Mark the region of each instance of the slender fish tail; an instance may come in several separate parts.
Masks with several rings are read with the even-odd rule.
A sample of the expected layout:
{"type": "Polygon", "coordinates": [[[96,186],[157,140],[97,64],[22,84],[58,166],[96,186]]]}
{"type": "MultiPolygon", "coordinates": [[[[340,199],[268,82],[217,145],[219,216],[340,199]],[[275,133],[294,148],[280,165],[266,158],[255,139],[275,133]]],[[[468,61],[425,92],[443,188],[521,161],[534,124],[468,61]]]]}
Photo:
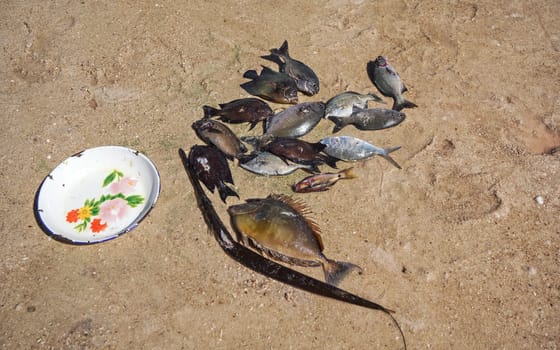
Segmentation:
{"type": "Polygon", "coordinates": [[[211,118],[211,117],[219,115],[220,111],[220,110],[217,109],[210,106],[204,105],[203,108],[204,114],[204,118],[211,118]]]}
{"type": "Polygon", "coordinates": [[[344,262],[331,260],[323,256],[322,264],[326,282],[331,285],[336,286],[340,283],[340,281],[346,277],[352,270],[358,270],[361,274],[362,268],[357,265],[348,262],[344,262]]]}
{"type": "Polygon", "coordinates": [[[400,111],[405,108],[414,108],[418,107],[416,104],[403,98],[399,99],[395,99],[395,101],[392,108],[393,110],[400,111]]]}
{"type": "Polygon", "coordinates": [[[347,121],[348,118],[338,117],[334,116],[330,116],[329,119],[334,122],[335,125],[333,129],[332,133],[335,133],[339,131],[346,126],[347,126],[348,122],[347,121]]]}
{"type": "Polygon", "coordinates": [[[392,164],[399,169],[403,169],[402,168],[389,154],[401,148],[401,146],[395,146],[397,147],[393,147],[385,149],[384,149],[382,153],[378,154],[381,156],[391,163],[392,164]]]}
{"type": "Polygon", "coordinates": [[[354,168],[353,167],[349,167],[349,168],[343,170],[339,172],[339,175],[341,179],[351,179],[356,178],[356,176],[353,171],[354,168]]]}

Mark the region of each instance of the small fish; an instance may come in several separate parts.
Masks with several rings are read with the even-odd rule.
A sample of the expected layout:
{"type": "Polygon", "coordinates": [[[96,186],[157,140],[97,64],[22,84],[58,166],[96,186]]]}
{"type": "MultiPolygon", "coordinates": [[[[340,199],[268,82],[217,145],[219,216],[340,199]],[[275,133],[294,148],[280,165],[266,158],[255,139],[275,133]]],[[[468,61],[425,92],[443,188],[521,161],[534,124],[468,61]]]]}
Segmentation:
{"type": "Polygon", "coordinates": [[[352,171],[352,167],[339,171],[336,173],[323,173],[309,176],[298,182],[292,185],[292,191],[299,193],[318,192],[327,190],[337,182],[341,179],[349,179],[356,178],[352,171]]]}
{"type": "Polygon", "coordinates": [[[318,141],[326,146],[323,150],[323,152],[335,158],[346,161],[354,161],[367,159],[375,155],[378,155],[384,158],[400,170],[401,167],[389,154],[401,148],[400,146],[385,149],[377,147],[363,140],[349,136],[338,136],[334,137],[327,137],[318,141]]]}
{"type": "Polygon", "coordinates": [[[363,94],[351,91],[347,91],[339,94],[329,99],[326,104],[325,113],[325,118],[328,119],[331,117],[347,117],[352,114],[354,106],[367,109],[369,100],[381,103],[385,103],[382,99],[373,93],[363,94]]]}
{"type": "Polygon", "coordinates": [[[374,310],[381,311],[391,318],[392,322],[398,330],[403,342],[404,348],[406,350],[406,339],[399,324],[393,315],[393,311],[377,303],[368,300],[344,290],[316,279],[266,258],[250,249],[245,247],[234,240],[229,231],[217,213],[212,203],[202,188],[191,163],[183,149],[179,149],[179,155],[192,186],[197,205],[210,232],[224,252],[235,261],[248,268],[262,275],[298,289],[317,295],[374,310]]]}
{"type": "Polygon", "coordinates": [[[295,163],[265,151],[266,152],[256,152],[242,157],[239,162],[239,166],[244,169],[256,174],[266,176],[282,176],[290,174],[299,169],[310,171],[313,166],[295,163]]]}
{"type": "Polygon", "coordinates": [[[379,108],[364,109],[355,106],[353,109],[353,113],[348,117],[331,117],[330,119],[335,123],[335,127],[333,129],[333,133],[340,131],[341,129],[350,124],[361,130],[379,130],[395,126],[401,123],[406,117],[405,113],[391,109],[379,108]]]}
{"type": "Polygon", "coordinates": [[[298,90],[309,96],[315,95],[319,92],[320,86],[318,77],[310,67],[300,61],[290,58],[288,47],[288,42],[285,40],[281,47],[277,49],[270,49],[271,55],[267,56],[262,56],[262,58],[267,59],[279,64],[279,70],[287,74],[295,80],[297,85],[298,90]]]}
{"type": "Polygon", "coordinates": [[[265,133],[268,134],[280,137],[290,137],[295,138],[300,137],[310,132],[319,122],[323,117],[325,109],[325,104],[322,102],[305,102],[290,107],[268,118],[265,123],[265,133]]]}
{"type": "Polygon", "coordinates": [[[414,103],[404,99],[402,95],[407,89],[396,70],[392,66],[384,56],[378,56],[375,61],[368,62],[367,67],[367,72],[370,79],[380,92],[385,96],[393,98],[394,102],[392,109],[399,111],[405,108],[413,108],[418,106],[414,103]]]}
{"type": "Polygon", "coordinates": [[[213,194],[216,187],[217,188],[221,199],[225,204],[227,196],[235,196],[239,198],[238,194],[232,189],[228,187],[226,183],[234,184],[228,162],[223,153],[214,146],[202,146],[196,145],[191,148],[189,155],[189,162],[192,164],[197,176],[213,194]]]}
{"type": "Polygon", "coordinates": [[[298,102],[297,87],[295,80],[285,73],[280,72],[276,72],[267,67],[263,66],[260,76],[255,70],[250,70],[244,73],[243,77],[252,80],[242,84],[240,86],[251,95],[257,96],[269,101],[277,103],[290,104],[294,104],[298,102]]]}
{"type": "Polygon", "coordinates": [[[265,102],[256,98],[241,98],[243,99],[238,99],[219,105],[220,109],[215,108],[207,105],[203,106],[204,113],[204,117],[207,118],[218,116],[221,121],[232,123],[242,123],[249,122],[250,126],[249,130],[253,129],[259,122],[274,114],[270,106],[265,102]]]}
{"type": "Polygon", "coordinates": [[[247,148],[227,126],[215,120],[205,118],[197,121],[192,124],[192,127],[201,139],[208,144],[212,144],[225,154],[228,159],[238,158],[247,151],[247,148]]]}
{"type": "Polygon", "coordinates": [[[313,172],[320,172],[317,165],[326,164],[336,169],[336,159],[321,153],[326,146],[321,143],[310,143],[303,140],[290,138],[281,138],[279,137],[263,146],[261,150],[267,151],[283,158],[299,164],[310,165],[313,172]]]}
{"type": "Polygon", "coordinates": [[[306,217],[309,212],[308,208],[302,203],[287,196],[273,194],[264,199],[249,199],[246,203],[230,206],[227,210],[230,216],[231,225],[238,236],[238,240],[275,260],[299,266],[322,266],[324,271],[325,279],[328,284],[335,285],[352,270],[362,271],[360,267],[351,263],[334,261],[326,258],[323,252],[323,245],[318,225],[312,220],[306,217]]]}

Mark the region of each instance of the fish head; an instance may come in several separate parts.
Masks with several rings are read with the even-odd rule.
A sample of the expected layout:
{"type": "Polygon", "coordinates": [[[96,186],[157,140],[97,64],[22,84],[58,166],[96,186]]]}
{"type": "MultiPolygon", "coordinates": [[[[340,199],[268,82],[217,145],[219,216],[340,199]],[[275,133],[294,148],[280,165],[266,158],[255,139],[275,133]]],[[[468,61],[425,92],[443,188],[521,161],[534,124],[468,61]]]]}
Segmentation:
{"type": "Polygon", "coordinates": [[[388,63],[387,59],[383,56],[378,56],[374,62],[377,67],[386,67],[388,63]]]}
{"type": "Polygon", "coordinates": [[[253,200],[249,199],[246,203],[231,206],[227,209],[230,219],[231,224],[235,231],[242,234],[254,237],[258,232],[262,232],[263,228],[269,221],[267,208],[265,200],[257,199],[253,200]]]}
{"type": "Polygon", "coordinates": [[[308,80],[302,80],[298,81],[298,88],[300,88],[306,95],[310,96],[314,95],[318,93],[320,89],[319,83],[318,81],[308,80]]]}
{"type": "Polygon", "coordinates": [[[192,128],[196,131],[210,131],[208,132],[216,131],[215,123],[213,120],[209,119],[201,119],[196,121],[192,124],[192,128]]]}

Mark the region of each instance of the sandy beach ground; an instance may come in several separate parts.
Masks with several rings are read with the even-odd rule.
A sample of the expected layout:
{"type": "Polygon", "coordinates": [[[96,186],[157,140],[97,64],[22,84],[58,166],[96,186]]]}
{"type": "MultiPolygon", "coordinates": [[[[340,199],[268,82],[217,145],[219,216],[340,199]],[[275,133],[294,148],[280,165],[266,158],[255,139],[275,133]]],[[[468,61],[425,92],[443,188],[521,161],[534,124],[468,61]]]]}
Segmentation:
{"type": "MultiPolygon", "coordinates": [[[[406,97],[420,107],[406,110],[407,118],[400,126],[382,131],[361,131],[349,126],[337,134],[359,137],[381,147],[403,146],[393,154],[402,171],[380,157],[354,164],[357,179],[342,181],[327,192],[293,195],[307,203],[321,229],[327,257],[359,264],[364,273],[347,276],[340,287],[393,309],[411,349],[558,349],[560,345],[560,153],[552,152],[560,143],[560,2],[556,1],[321,1],[83,1],[0,1],[0,88],[1,152],[0,339],[1,349],[401,349],[402,341],[387,315],[305,293],[250,271],[227,257],[208,233],[176,150],[202,143],[190,128],[206,104],[212,106],[249,95],[239,87],[244,72],[267,63],[259,57],[288,39],[291,55],[312,67],[321,81],[320,94],[300,101],[325,100],[343,91],[377,92],[366,74],[366,63],[379,55],[386,55],[408,86],[406,97]],[[74,246],[54,241],[39,228],[33,216],[33,198],[43,178],[64,159],[81,150],[102,145],[120,145],[137,149],[151,158],[160,171],[162,188],[158,204],[138,228],[115,240],[96,245],[74,246]]],[[[308,175],[300,171],[285,177],[258,177],[231,164],[239,199],[228,198],[228,205],[274,193],[292,194],[289,185],[308,175]]],[[[305,139],[313,142],[331,134],[332,124],[324,119],[305,139]]],[[[238,135],[257,135],[260,127],[248,132],[248,125],[232,125],[238,135]]],[[[215,207],[227,223],[226,205],[212,194],[215,207]]],[[[314,277],[323,278],[319,268],[297,268],[314,277]]]]}

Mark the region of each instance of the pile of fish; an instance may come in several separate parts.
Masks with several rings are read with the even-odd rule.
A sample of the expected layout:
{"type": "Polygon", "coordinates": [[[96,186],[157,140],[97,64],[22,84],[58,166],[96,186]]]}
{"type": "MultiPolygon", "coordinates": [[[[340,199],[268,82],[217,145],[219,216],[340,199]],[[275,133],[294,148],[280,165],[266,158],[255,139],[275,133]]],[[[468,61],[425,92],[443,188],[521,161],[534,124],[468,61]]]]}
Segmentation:
{"type": "Polygon", "coordinates": [[[303,202],[286,195],[272,194],[265,198],[247,199],[245,203],[231,206],[227,210],[236,239],[235,242],[217,215],[212,204],[198,183],[202,182],[211,193],[217,190],[224,204],[229,196],[239,197],[233,188],[234,182],[229,165],[229,161],[250,172],[266,176],[281,176],[290,174],[300,169],[308,173],[306,177],[291,186],[292,190],[299,193],[326,191],[340,179],[351,179],[355,177],[352,167],[337,171],[321,171],[320,167],[327,166],[337,170],[339,162],[353,162],[367,159],[377,155],[384,158],[397,168],[402,168],[391,156],[400,146],[382,148],[353,136],[327,136],[316,142],[301,140],[325,118],[334,124],[333,134],[349,125],[364,131],[387,129],[399,125],[407,117],[401,110],[418,106],[402,97],[407,89],[397,72],[385,58],[380,56],[367,64],[367,73],[372,82],[383,96],[393,99],[393,108],[369,108],[369,102],[386,103],[374,93],[343,92],[324,102],[299,102],[299,92],[311,98],[320,91],[319,78],[308,65],[291,57],[286,40],[279,49],[270,49],[270,54],[261,57],[278,65],[278,72],[264,65],[260,73],[251,69],[242,76],[251,80],[239,85],[252,96],[223,103],[219,107],[203,106],[203,118],[194,122],[191,127],[206,145],[194,145],[187,156],[181,149],[180,154],[195,190],[197,201],[207,224],[224,250],[236,260],[258,272],[310,292],[382,311],[390,315],[400,331],[405,346],[404,335],[390,310],[337,288],[337,284],[351,271],[361,271],[360,267],[351,263],[332,260],[326,257],[319,227],[309,216],[310,211],[303,202]],[[326,283],[317,280],[275,263],[274,261],[300,266],[322,267],[326,283]],[[249,131],[262,121],[263,133],[257,136],[237,136],[226,124],[249,123],[249,131]],[[279,104],[293,104],[276,114],[266,101],[279,104]]]}

